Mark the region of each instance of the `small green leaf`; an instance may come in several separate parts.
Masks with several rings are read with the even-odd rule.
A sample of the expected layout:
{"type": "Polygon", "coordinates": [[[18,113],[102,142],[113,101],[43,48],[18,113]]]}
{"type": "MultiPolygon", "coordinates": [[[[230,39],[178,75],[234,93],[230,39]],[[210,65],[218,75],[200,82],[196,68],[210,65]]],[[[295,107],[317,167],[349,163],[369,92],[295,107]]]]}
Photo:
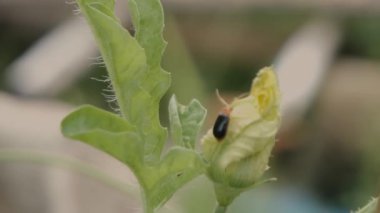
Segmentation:
{"type": "Polygon", "coordinates": [[[110,131],[110,132],[117,133],[128,131],[136,131],[134,127],[125,120],[118,116],[114,114],[104,110],[95,107],[90,105],[83,105],[65,117],[65,118],[62,122],[62,131],[65,136],[70,136],[79,134],[85,132],[91,131],[95,129],[110,131]]]}
{"type": "Polygon", "coordinates": [[[142,155],[142,144],[141,139],[135,131],[135,128],[119,117],[109,112],[90,106],[83,106],[70,114],[63,120],[61,127],[63,134],[67,137],[81,141],[91,145],[104,151],[121,161],[129,165],[133,169],[138,169],[142,161],[141,157],[142,155]]]}
{"type": "Polygon", "coordinates": [[[185,106],[178,103],[175,96],[173,95],[169,103],[169,115],[171,131],[172,139],[176,145],[194,149],[198,134],[203,123],[206,115],[207,111],[197,100],[192,100],[188,106],[185,106]]]}
{"type": "Polygon", "coordinates": [[[179,116],[177,101],[176,100],[175,95],[173,95],[169,102],[169,114],[170,128],[171,136],[173,141],[176,145],[184,147],[184,145],[182,133],[182,125],[179,116]]]}

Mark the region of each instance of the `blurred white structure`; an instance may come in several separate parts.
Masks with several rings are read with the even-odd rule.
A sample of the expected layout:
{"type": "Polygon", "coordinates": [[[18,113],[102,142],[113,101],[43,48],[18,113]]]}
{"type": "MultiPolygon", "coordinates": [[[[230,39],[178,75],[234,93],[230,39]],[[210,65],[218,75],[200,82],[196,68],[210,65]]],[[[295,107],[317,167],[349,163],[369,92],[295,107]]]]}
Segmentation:
{"type": "Polygon", "coordinates": [[[42,38],[12,64],[7,70],[10,82],[14,90],[20,94],[32,96],[51,96],[56,94],[66,88],[82,74],[81,71],[87,67],[90,61],[85,59],[93,57],[97,54],[93,38],[88,26],[84,21],[79,18],[74,18],[60,25],[48,34],[42,38]]]}
{"type": "MultiPolygon", "coordinates": [[[[326,20],[317,20],[309,23],[302,28],[291,37],[280,52],[274,66],[278,74],[281,93],[281,105],[285,123],[288,124],[294,122],[301,117],[312,101],[323,80],[325,73],[329,70],[339,43],[341,36],[339,25],[333,23],[326,20]]],[[[286,128],[287,125],[282,126],[286,128]]]]}
{"type": "MultiPolygon", "coordinates": [[[[1,185],[0,196],[8,199],[0,199],[0,212],[15,213],[23,212],[34,213],[44,212],[55,213],[109,212],[138,212],[138,203],[136,197],[128,196],[121,190],[116,190],[110,186],[78,172],[78,168],[61,159],[75,160],[79,162],[84,162],[106,176],[121,183],[137,186],[136,181],[129,169],[119,162],[108,155],[85,144],[64,138],[60,131],[60,121],[74,108],[65,104],[51,100],[20,99],[0,92],[0,187],[1,185]],[[130,211],[133,205],[137,208],[130,211]],[[3,207],[9,205],[10,209],[3,207]],[[113,205],[113,210],[108,208],[113,205]]],[[[130,189],[137,190],[136,186],[130,189]]]]}
{"type": "MultiPolygon", "coordinates": [[[[88,25],[81,16],[78,16],[64,21],[44,36],[22,55],[9,66],[7,70],[8,76],[8,80],[13,90],[20,94],[28,96],[52,96],[56,95],[76,81],[91,64],[100,63],[96,60],[98,53],[94,40],[88,25]]],[[[130,20],[126,12],[126,1],[117,1],[117,14],[123,22],[127,23],[130,20]]]]}

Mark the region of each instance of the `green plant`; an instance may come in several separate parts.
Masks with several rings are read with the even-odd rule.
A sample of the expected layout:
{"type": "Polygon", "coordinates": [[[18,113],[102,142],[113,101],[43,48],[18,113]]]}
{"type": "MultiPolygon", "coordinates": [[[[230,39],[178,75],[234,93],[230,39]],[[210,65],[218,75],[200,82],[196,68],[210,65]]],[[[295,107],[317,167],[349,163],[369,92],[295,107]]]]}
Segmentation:
{"type": "Polygon", "coordinates": [[[188,107],[179,106],[173,96],[170,107],[173,120],[173,132],[177,132],[175,140],[176,146],[172,147],[165,156],[161,158],[164,144],[167,139],[167,130],[160,125],[158,112],[159,101],[170,85],[170,75],[160,67],[161,56],[166,45],[161,36],[163,25],[163,15],[160,3],[156,0],[142,1],[129,1],[130,11],[136,30],[135,38],[130,35],[128,31],[123,28],[113,13],[114,2],[109,0],[78,1],[81,9],[93,30],[105,62],[120,109],[121,117],[91,106],[84,106],[67,116],[62,124],[62,131],[65,136],[90,144],[108,153],[129,166],[141,184],[146,212],[151,212],[170,198],[175,191],[185,183],[203,172],[204,164],[199,154],[193,150],[195,141],[195,134],[202,124],[206,111],[197,101],[192,101],[188,107]],[[195,119],[189,123],[186,119],[190,116],[195,119]],[[181,140],[183,135],[186,140],[181,140]]]}
{"type": "Polygon", "coordinates": [[[274,73],[271,68],[266,68],[261,71],[253,82],[251,91],[246,97],[236,99],[231,105],[230,120],[227,136],[217,141],[210,130],[203,139],[203,154],[199,153],[195,148],[197,137],[206,115],[206,110],[197,100],[193,100],[187,106],[179,104],[173,94],[169,104],[170,133],[174,145],[164,152],[164,146],[168,137],[167,129],[161,126],[159,116],[159,102],[169,87],[170,83],[170,75],[160,67],[161,60],[166,44],[162,37],[164,22],[163,10],[159,0],[129,0],[130,13],[135,30],[135,37],[124,29],[114,14],[114,0],[78,0],[79,7],[91,27],[106,65],[119,109],[119,115],[87,105],[81,107],[67,116],[62,123],[62,132],[67,137],[87,143],[111,155],[127,165],[138,179],[141,189],[145,213],[151,213],[165,203],[178,189],[198,175],[207,174],[214,183],[219,204],[214,212],[225,212],[228,206],[239,194],[261,182],[260,178],[266,169],[270,153],[275,141],[275,137],[280,121],[278,106],[279,100],[277,81],[274,73]]]}

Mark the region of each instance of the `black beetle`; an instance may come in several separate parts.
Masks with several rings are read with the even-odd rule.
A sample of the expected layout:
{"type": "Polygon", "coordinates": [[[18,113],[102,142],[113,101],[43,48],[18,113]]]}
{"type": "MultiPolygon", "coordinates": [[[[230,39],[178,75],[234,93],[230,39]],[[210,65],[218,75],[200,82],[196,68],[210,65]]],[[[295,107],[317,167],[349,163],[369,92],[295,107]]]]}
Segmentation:
{"type": "Polygon", "coordinates": [[[232,109],[231,108],[227,102],[221,97],[218,91],[219,90],[216,90],[216,94],[218,98],[225,106],[221,113],[220,112],[214,124],[213,129],[213,134],[215,138],[219,141],[223,139],[226,135],[227,134],[228,126],[230,118],[230,113],[232,109]]]}

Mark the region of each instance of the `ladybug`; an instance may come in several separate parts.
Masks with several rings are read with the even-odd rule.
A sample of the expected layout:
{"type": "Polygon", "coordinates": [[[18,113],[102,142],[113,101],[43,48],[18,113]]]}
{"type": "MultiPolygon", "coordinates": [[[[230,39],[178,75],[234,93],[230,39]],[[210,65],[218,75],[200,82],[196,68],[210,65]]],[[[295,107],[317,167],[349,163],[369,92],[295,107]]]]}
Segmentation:
{"type": "Polygon", "coordinates": [[[217,117],[213,127],[213,134],[215,138],[219,141],[226,137],[226,133],[227,135],[228,126],[230,118],[230,114],[232,110],[232,109],[229,105],[220,95],[218,91],[219,90],[216,90],[216,94],[218,98],[225,106],[222,111],[221,111],[217,117]]]}

